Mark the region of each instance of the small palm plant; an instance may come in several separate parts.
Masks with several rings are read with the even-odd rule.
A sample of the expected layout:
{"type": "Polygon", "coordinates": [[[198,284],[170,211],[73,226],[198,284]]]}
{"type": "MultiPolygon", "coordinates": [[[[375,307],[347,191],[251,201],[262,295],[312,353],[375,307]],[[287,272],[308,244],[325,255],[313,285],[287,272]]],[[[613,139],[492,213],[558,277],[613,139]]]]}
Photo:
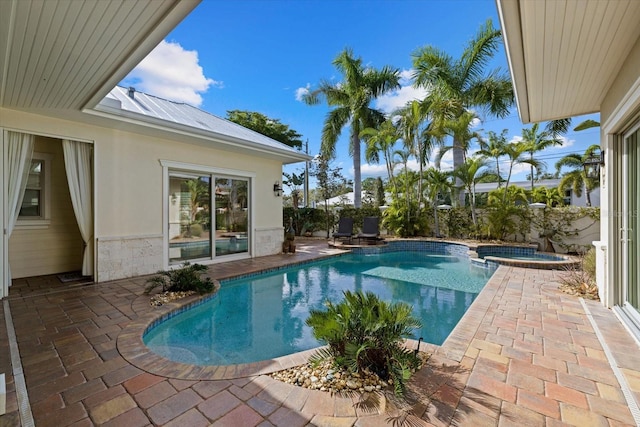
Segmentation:
{"type": "Polygon", "coordinates": [[[148,294],[154,289],[158,287],[162,287],[162,291],[176,292],[195,291],[201,294],[207,293],[212,291],[214,287],[213,281],[208,277],[202,279],[201,275],[208,270],[207,266],[199,264],[192,264],[185,262],[182,267],[177,269],[164,271],[158,271],[157,275],[148,280],[148,285],[143,293],[148,294]]]}
{"type": "Polygon", "coordinates": [[[312,328],[315,338],[328,344],[311,357],[311,362],[318,363],[331,358],[337,366],[353,372],[362,373],[365,369],[375,373],[381,378],[393,380],[395,394],[404,395],[406,382],[421,362],[416,352],[403,347],[403,338],[410,337],[412,330],[422,327],[420,321],[412,315],[412,308],[404,303],[388,303],[379,299],[375,294],[370,293],[344,291],[344,301],[337,304],[326,302],[327,311],[312,310],[306,324],[312,328]]]}

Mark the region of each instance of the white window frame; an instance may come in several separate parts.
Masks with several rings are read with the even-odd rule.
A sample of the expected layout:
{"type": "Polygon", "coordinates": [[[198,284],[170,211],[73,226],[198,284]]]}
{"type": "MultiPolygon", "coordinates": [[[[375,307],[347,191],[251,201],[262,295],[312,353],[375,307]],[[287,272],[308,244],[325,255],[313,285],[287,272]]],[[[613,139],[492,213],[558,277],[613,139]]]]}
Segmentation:
{"type": "Polygon", "coordinates": [[[34,152],[31,160],[38,160],[43,162],[43,172],[41,175],[41,180],[42,180],[40,188],[41,194],[40,200],[41,206],[41,215],[38,217],[18,216],[15,228],[16,230],[23,229],[45,229],[49,227],[51,223],[51,172],[53,156],[48,153],[42,153],[34,152]]]}

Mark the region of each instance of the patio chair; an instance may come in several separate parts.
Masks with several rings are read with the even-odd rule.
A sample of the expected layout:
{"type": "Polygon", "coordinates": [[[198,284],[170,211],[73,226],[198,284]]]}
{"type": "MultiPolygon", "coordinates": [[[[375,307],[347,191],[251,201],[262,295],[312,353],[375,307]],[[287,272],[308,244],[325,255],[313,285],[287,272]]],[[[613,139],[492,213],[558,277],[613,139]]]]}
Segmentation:
{"type": "Polygon", "coordinates": [[[377,242],[379,238],[380,234],[379,227],[379,217],[364,217],[362,230],[357,236],[358,240],[365,239],[365,240],[377,242]]]}
{"type": "Polygon", "coordinates": [[[334,243],[335,243],[336,238],[348,238],[349,245],[353,236],[353,218],[344,217],[339,219],[338,228],[337,232],[333,233],[334,243]]]}

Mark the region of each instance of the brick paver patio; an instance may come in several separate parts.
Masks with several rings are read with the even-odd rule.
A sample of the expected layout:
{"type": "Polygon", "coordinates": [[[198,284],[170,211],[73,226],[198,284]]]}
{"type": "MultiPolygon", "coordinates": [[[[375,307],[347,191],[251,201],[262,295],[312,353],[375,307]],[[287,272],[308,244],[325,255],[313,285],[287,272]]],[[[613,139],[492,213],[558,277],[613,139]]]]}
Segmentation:
{"type": "MultiPolygon", "coordinates": [[[[587,301],[557,291],[559,272],[501,266],[442,347],[430,346],[433,354],[426,366],[414,375],[411,390],[405,403],[376,396],[335,396],[287,385],[260,374],[239,378],[196,380],[187,378],[194,373],[175,371],[168,377],[155,374],[155,367],[130,362],[133,352],[124,357],[119,348],[118,337],[137,320],[153,310],[142,295],[146,277],[91,285],[62,285],[55,276],[15,280],[8,297],[0,307],[0,372],[7,374],[7,414],[0,416],[1,426],[19,426],[24,408],[20,408],[15,386],[23,372],[29,405],[36,426],[232,426],[370,426],[395,425],[418,426],[440,425],[471,426],[614,426],[637,425],[634,416],[640,396],[640,348],[612,313],[597,302],[587,301]],[[22,372],[10,362],[10,333],[4,320],[9,309],[16,336],[22,372]]],[[[296,255],[280,255],[211,266],[211,277],[220,278],[332,254],[325,241],[300,241],[296,255]]]]}

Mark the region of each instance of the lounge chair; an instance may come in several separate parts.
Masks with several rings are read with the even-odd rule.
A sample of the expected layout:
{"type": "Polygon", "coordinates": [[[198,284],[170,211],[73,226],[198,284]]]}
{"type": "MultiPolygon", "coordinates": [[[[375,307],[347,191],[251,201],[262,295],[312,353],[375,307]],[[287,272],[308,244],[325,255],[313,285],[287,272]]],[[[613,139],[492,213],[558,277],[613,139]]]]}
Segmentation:
{"type": "Polygon", "coordinates": [[[380,234],[379,227],[379,217],[364,217],[363,222],[362,232],[357,235],[358,240],[365,239],[369,241],[373,240],[375,243],[379,238],[380,234]]]}
{"type": "Polygon", "coordinates": [[[348,238],[350,244],[353,236],[353,218],[344,217],[339,219],[338,228],[337,232],[333,233],[334,243],[335,243],[336,238],[348,238]]]}

